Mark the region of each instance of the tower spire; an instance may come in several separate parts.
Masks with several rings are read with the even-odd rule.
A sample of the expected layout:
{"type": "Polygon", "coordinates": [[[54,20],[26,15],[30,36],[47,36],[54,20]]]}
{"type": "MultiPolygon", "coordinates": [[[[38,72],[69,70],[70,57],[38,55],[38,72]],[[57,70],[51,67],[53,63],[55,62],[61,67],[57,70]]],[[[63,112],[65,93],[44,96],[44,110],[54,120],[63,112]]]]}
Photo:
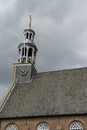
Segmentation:
{"type": "Polygon", "coordinates": [[[29,16],[30,19],[29,24],[29,29],[31,29],[31,25],[32,17],[31,18],[32,14],[30,11],[29,16]]]}

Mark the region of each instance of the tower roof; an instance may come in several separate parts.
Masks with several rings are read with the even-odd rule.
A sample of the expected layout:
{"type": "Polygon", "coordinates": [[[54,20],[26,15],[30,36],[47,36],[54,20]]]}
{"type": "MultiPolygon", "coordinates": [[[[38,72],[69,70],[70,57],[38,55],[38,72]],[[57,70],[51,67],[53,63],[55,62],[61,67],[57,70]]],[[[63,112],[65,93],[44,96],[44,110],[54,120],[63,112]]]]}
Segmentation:
{"type": "Polygon", "coordinates": [[[57,71],[41,73],[37,73],[34,78],[32,82],[29,83],[19,84],[17,82],[12,92],[3,108],[3,109],[0,114],[0,118],[5,118],[22,117],[26,117],[45,116],[66,115],[76,114],[87,114],[87,68],[81,68],[77,69],[69,70],[57,71]]]}

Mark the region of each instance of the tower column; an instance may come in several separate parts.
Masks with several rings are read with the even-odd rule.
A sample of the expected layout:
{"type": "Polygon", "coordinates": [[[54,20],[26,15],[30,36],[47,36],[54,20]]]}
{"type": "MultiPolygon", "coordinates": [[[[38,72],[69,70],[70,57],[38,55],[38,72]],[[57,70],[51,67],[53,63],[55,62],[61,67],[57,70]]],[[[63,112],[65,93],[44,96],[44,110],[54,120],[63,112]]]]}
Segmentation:
{"type": "Polygon", "coordinates": [[[26,63],[28,63],[28,48],[27,46],[27,50],[26,59],[26,63]]]}
{"type": "Polygon", "coordinates": [[[32,58],[34,64],[34,48],[32,52],[32,58]]]}

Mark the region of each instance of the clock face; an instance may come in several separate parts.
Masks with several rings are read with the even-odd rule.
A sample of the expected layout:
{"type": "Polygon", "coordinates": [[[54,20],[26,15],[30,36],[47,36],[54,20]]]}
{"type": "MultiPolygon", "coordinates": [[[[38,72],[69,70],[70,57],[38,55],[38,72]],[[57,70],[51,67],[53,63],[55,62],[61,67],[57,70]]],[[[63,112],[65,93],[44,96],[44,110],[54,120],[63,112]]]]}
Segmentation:
{"type": "Polygon", "coordinates": [[[40,123],[37,128],[37,130],[50,130],[50,128],[48,124],[44,122],[42,123],[40,123]]]}
{"type": "Polygon", "coordinates": [[[20,75],[25,76],[27,73],[28,72],[26,68],[22,67],[20,67],[19,70],[20,75]]]}
{"type": "Polygon", "coordinates": [[[14,124],[9,125],[6,129],[7,130],[18,130],[18,127],[14,124]]]}

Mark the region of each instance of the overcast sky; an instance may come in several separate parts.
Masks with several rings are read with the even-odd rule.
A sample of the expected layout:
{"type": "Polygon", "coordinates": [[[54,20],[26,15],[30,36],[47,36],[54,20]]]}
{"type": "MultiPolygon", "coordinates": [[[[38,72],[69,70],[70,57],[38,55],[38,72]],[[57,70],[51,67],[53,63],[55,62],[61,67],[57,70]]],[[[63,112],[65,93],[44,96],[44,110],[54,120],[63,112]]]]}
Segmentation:
{"type": "Polygon", "coordinates": [[[0,99],[2,98],[5,92],[10,84],[12,80],[13,72],[13,63],[17,63],[18,53],[17,47],[24,39],[23,34],[23,30],[28,27],[29,19],[29,12],[33,11],[32,12],[32,28],[35,30],[36,34],[35,42],[38,48],[37,58],[36,63],[36,67],[38,72],[60,70],[65,69],[69,69],[81,67],[86,67],[87,65],[87,0],[0,0],[0,99]]]}

